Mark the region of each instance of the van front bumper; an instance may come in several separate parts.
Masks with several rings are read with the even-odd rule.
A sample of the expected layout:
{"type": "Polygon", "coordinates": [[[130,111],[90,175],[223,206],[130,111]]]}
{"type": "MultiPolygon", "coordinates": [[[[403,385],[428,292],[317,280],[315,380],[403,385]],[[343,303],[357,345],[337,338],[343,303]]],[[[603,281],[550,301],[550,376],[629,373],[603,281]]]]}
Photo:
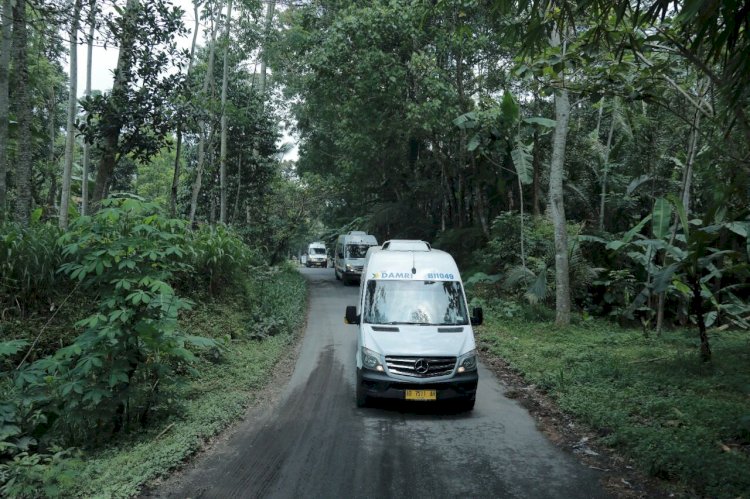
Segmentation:
{"type": "Polygon", "coordinates": [[[478,371],[457,374],[450,379],[431,382],[412,382],[396,380],[383,373],[357,368],[357,381],[361,386],[364,393],[367,397],[405,400],[405,390],[436,390],[436,400],[475,399],[478,381],[478,371]]]}

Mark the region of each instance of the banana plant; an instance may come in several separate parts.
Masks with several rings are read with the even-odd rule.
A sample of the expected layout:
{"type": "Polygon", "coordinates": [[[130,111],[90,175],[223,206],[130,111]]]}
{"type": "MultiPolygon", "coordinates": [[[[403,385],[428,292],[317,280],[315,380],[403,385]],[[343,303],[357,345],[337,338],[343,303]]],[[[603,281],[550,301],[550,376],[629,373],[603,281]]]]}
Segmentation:
{"type": "Polygon", "coordinates": [[[542,117],[522,117],[520,104],[510,91],[506,91],[498,102],[493,101],[486,109],[468,112],[456,118],[453,122],[459,129],[474,131],[467,144],[467,151],[480,153],[494,163],[491,158],[494,150],[509,151],[511,159],[518,182],[521,216],[521,254],[522,268],[527,269],[524,242],[523,186],[533,183],[533,144],[525,143],[524,138],[533,135],[534,126],[545,130],[554,129],[556,121],[542,117]]]}
{"type": "Polygon", "coordinates": [[[699,219],[689,220],[681,200],[675,196],[656,199],[653,211],[619,240],[608,243],[607,248],[616,251],[627,250],[627,256],[642,265],[648,273],[649,278],[642,290],[630,306],[630,313],[643,307],[650,296],[669,291],[684,299],[688,305],[689,314],[697,326],[700,340],[700,355],[703,362],[712,359],[707,329],[721,317],[738,327],[750,328],[747,315],[750,308],[738,295],[737,290],[748,287],[750,275],[748,263],[750,259],[750,220],[726,220],[726,209],[720,208],[706,213],[708,222],[699,219]],[[740,238],[747,250],[745,254],[736,250],[717,247],[722,235],[740,238]],[[670,236],[670,222],[674,211],[677,215],[677,225],[674,238],[670,236]],[[647,238],[640,233],[650,220],[652,227],[652,238],[647,238]],[[655,264],[657,252],[663,255],[663,265],[655,264]],[[731,285],[723,286],[725,278],[735,276],[731,285]]]}

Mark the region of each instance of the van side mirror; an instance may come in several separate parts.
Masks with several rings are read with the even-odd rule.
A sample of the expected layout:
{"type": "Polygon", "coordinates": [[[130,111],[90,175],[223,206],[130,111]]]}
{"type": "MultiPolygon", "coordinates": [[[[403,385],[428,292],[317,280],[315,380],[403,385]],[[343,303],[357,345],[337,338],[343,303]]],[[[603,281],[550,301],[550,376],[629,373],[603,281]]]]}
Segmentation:
{"type": "Polygon", "coordinates": [[[357,315],[355,306],[347,306],[345,316],[345,323],[348,324],[355,324],[355,325],[360,323],[360,319],[359,315],[357,315]]]}
{"type": "Polygon", "coordinates": [[[483,322],[483,310],[481,307],[477,307],[472,310],[472,316],[470,320],[472,326],[478,326],[482,324],[483,322]]]}

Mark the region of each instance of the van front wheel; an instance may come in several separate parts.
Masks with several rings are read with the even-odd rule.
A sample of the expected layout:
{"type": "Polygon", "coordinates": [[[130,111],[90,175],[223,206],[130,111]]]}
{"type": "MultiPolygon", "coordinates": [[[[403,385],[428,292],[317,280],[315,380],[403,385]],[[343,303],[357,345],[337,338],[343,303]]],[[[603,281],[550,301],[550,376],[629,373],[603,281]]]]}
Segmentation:
{"type": "Polygon", "coordinates": [[[475,403],[475,397],[470,399],[463,399],[456,402],[456,407],[459,412],[469,412],[473,410],[475,403]]]}
{"type": "Polygon", "coordinates": [[[363,387],[361,382],[357,379],[356,386],[356,403],[357,407],[361,408],[367,406],[368,402],[368,397],[363,387]]]}

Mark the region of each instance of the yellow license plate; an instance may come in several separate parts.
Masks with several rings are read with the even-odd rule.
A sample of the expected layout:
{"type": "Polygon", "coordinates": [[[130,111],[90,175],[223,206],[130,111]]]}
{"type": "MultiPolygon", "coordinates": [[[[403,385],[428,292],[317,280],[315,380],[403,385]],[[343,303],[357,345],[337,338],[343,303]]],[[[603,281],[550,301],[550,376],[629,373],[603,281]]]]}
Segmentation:
{"type": "Polygon", "coordinates": [[[436,400],[436,390],[408,390],[408,388],[405,392],[405,399],[408,400],[432,401],[436,400]]]}

